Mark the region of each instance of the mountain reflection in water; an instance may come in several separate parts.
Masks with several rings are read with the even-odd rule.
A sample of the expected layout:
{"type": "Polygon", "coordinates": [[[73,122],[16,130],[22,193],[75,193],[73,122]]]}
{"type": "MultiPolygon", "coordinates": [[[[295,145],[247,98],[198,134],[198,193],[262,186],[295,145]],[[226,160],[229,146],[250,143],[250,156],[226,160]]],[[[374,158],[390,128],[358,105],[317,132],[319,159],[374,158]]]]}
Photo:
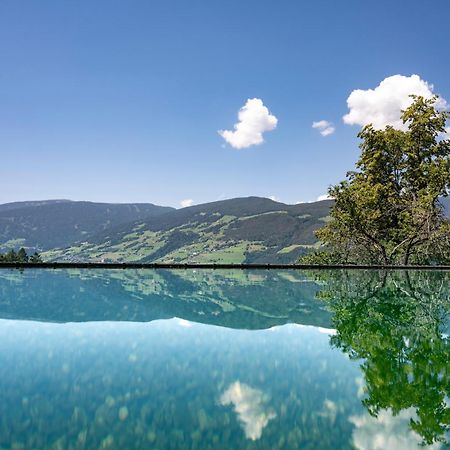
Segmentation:
{"type": "Polygon", "coordinates": [[[21,273],[17,271],[0,272],[0,318],[9,318],[50,322],[127,321],[144,322],[175,317],[202,323],[242,329],[263,329],[292,322],[328,327],[330,323],[330,316],[324,304],[313,299],[320,287],[313,281],[308,281],[304,275],[288,271],[283,272],[230,270],[226,271],[198,270],[71,270],[47,271],[37,270],[21,273]]]}
{"type": "Polygon", "coordinates": [[[381,449],[446,448],[450,422],[449,331],[450,293],[449,272],[307,271],[135,270],[1,270],[0,275],[0,448],[118,448],[202,449],[206,448],[285,449],[381,449]]]}

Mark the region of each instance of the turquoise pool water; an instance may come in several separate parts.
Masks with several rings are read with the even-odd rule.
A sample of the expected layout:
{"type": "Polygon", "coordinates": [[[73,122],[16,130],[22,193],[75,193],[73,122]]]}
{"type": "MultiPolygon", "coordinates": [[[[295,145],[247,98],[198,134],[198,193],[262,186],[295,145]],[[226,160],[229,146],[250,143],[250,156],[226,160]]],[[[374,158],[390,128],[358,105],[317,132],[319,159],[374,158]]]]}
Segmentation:
{"type": "Polygon", "coordinates": [[[29,270],[0,270],[0,449],[337,449],[398,450],[419,448],[446,449],[450,420],[450,272],[413,272],[337,271],[333,272],[180,270],[29,270]]]}

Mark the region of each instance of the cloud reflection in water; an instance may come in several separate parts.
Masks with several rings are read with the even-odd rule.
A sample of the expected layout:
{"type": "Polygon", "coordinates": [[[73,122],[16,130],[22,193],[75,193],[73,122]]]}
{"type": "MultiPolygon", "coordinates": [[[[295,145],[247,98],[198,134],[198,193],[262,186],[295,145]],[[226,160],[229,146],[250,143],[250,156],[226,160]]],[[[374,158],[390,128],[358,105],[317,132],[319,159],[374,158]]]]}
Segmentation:
{"type": "Polygon", "coordinates": [[[267,404],[269,398],[265,393],[258,389],[253,388],[243,383],[236,381],[229,386],[223,393],[220,398],[220,404],[224,406],[233,404],[234,410],[237,414],[245,433],[246,438],[253,440],[257,440],[261,437],[263,429],[267,426],[268,422],[276,417],[276,413],[267,404]]]}
{"type": "MultiPolygon", "coordinates": [[[[376,418],[366,413],[359,416],[351,416],[348,420],[356,426],[353,432],[353,442],[355,447],[359,450],[408,450],[420,447],[421,437],[409,427],[411,418],[417,418],[414,408],[409,408],[399,412],[395,417],[390,410],[382,410],[376,418]]],[[[429,450],[439,450],[442,446],[437,442],[430,446],[425,446],[429,450]]]]}

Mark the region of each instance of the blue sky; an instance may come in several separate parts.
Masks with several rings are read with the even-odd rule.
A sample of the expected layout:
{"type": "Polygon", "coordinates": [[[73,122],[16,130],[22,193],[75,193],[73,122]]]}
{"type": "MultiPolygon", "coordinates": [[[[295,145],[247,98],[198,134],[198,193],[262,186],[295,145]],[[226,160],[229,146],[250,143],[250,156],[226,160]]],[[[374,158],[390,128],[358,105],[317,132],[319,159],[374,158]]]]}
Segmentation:
{"type": "Polygon", "coordinates": [[[263,0],[143,1],[46,1],[3,0],[0,4],[0,202],[53,198],[117,202],[148,202],[177,206],[187,198],[196,203],[247,195],[273,196],[287,203],[313,200],[325,193],[328,186],[342,179],[358,157],[357,125],[344,124],[342,117],[349,112],[346,101],[354,89],[375,89],[385,78],[398,74],[410,77],[413,73],[434,86],[434,91],[450,101],[450,41],[448,36],[449,0],[417,1],[267,1],[263,0]],[[256,97],[277,120],[276,128],[262,134],[264,142],[236,150],[219,135],[218,130],[233,130],[239,109],[256,97]],[[334,123],[335,132],[325,137],[311,124],[324,120],[334,123]]]}

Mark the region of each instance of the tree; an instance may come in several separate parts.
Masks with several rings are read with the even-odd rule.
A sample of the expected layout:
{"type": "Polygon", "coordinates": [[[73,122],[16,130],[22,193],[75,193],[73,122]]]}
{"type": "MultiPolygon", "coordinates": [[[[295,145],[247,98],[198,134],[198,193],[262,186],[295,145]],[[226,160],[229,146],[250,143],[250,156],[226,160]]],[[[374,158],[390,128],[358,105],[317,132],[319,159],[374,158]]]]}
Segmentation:
{"type": "Polygon", "coordinates": [[[13,248],[4,255],[4,258],[5,262],[17,262],[17,254],[13,248]]]}
{"type": "Polygon", "coordinates": [[[28,256],[24,248],[23,247],[18,251],[17,256],[17,261],[20,262],[28,262],[28,256]]]}
{"type": "Polygon", "coordinates": [[[423,443],[446,442],[446,435],[450,429],[450,404],[448,400],[450,393],[450,338],[447,331],[450,323],[450,274],[441,271],[422,272],[347,271],[322,271],[314,274],[322,283],[323,287],[318,296],[326,301],[333,315],[333,323],[337,333],[330,338],[332,345],[340,349],[352,359],[362,361],[360,366],[365,383],[363,404],[371,415],[376,417],[383,410],[390,410],[394,416],[405,410],[414,410],[409,427],[422,437],[423,443]]]}
{"type": "Polygon", "coordinates": [[[329,189],[329,195],[336,200],[331,212],[331,220],[321,229],[316,232],[318,238],[324,243],[326,251],[305,258],[302,262],[326,262],[378,264],[407,264],[444,263],[450,261],[450,225],[439,202],[440,197],[447,196],[450,189],[450,139],[443,139],[446,121],[450,116],[449,111],[438,111],[435,106],[437,98],[428,99],[413,96],[414,101],[402,114],[403,123],[408,127],[406,131],[398,130],[388,125],[384,130],[375,130],[372,125],[365,126],[357,136],[362,139],[360,157],[356,165],[356,170],[347,173],[347,179],[329,189]]]}
{"type": "Polygon", "coordinates": [[[0,262],[15,263],[24,263],[28,262],[35,263],[41,263],[42,259],[39,253],[35,252],[33,255],[29,256],[24,248],[21,248],[17,253],[13,248],[5,254],[0,254],[0,262]]]}

